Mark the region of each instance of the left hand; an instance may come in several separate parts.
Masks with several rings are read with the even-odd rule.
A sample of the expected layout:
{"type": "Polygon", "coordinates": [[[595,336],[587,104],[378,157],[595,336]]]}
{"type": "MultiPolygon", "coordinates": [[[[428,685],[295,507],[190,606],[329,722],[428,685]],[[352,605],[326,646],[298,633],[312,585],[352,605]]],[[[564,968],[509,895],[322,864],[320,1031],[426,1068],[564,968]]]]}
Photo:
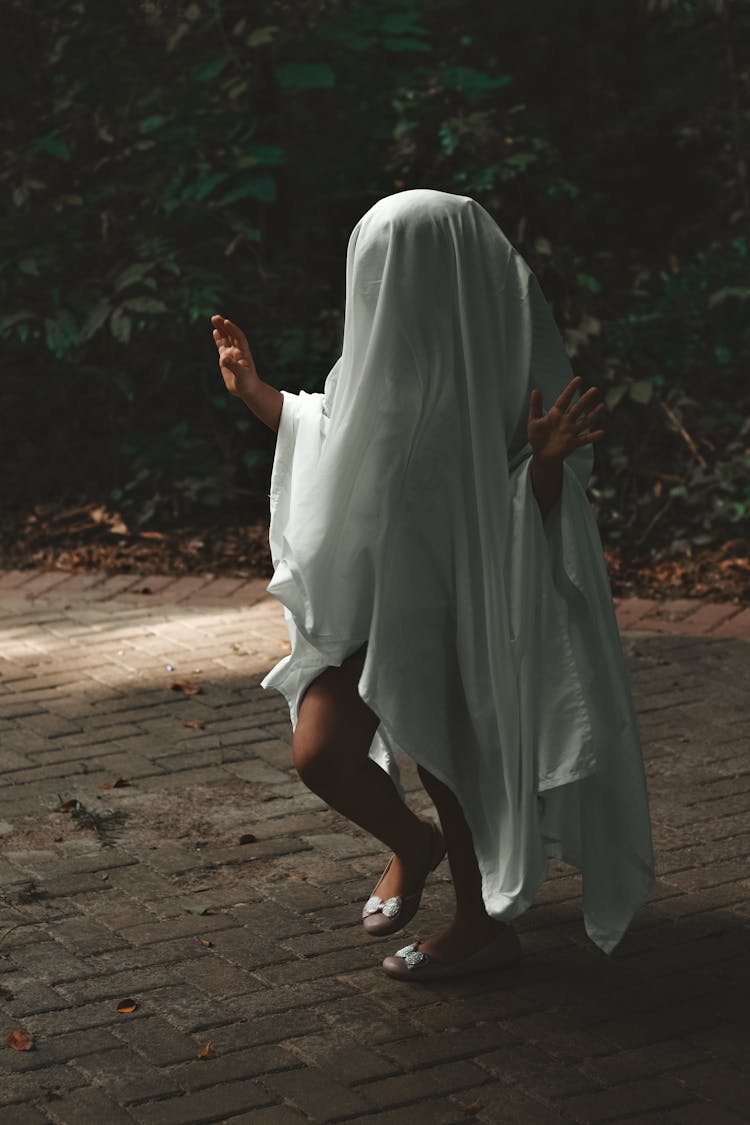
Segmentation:
{"type": "Polygon", "coordinates": [[[595,418],[605,407],[604,401],[593,407],[593,401],[598,392],[598,387],[590,387],[573,406],[569,406],[574,394],[580,387],[582,377],[574,377],[546,413],[542,414],[542,393],[536,388],[531,393],[527,432],[533,455],[545,461],[561,461],[582,445],[599,440],[606,433],[602,428],[586,434],[581,432],[591,426],[595,418]]]}

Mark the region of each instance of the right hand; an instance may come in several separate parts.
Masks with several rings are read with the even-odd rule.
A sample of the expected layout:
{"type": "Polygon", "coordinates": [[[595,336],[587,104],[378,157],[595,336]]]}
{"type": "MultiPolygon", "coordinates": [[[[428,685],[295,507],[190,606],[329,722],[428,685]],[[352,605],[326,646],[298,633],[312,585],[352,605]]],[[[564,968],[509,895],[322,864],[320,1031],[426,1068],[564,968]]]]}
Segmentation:
{"type": "Polygon", "coordinates": [[[213,336],[218,350],[220,370],[227,388],[233,394],[243,399],[257,386],[259,378],[248,342],[242,330],[231,321],[219,315],[210,318],[214,327],[213,336]]]}

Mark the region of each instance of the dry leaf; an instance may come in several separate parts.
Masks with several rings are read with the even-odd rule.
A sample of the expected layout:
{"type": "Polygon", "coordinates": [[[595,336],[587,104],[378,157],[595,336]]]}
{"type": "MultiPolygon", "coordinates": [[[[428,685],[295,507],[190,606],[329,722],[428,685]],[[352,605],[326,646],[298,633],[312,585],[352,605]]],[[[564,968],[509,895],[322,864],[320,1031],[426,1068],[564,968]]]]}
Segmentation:
{"type": "Polygon", "coordinates": [[[211,1042],[208,1042],[199,1050],[196,1057],[199,1058],[215,1058],[216,1053],[211,1042]]]}
{"type": "Polygon", "coordinates": [[[185,912],[197,915],[206,915],[210,913],[209,907],[203,906],[197,906],[194,905],[190,906],[185,906],[184,909],[185,912]]]}
{"type": "Polygon", "coordinates": [[[302,880],[308,880],[308,874],[307,872],[295,869],[287,872],[287,877],[302,880]]]}
{"type": "Polygon", "coordinates": [[[64,802],[59,805],[56,811],[68,811],[73,808],[77,806],[79,803],[77,799],[71,799],[64,802]]]}
{"type": "Polygon", "coordinates": [[[204,722],[198,719],[193,719],[189,720],[184,720],[182,726],[193,729],[204,729],[204,722]]]}
{"type": "Polygon", "coordinates": [[[117,1011],[123,1013],[129,1013],[134,1011],[138,1006],[136,1002],[131,998],[126,998],[119,1001],[117,1005],[117,1011]]]}
{"type": "Polygon", "coordinates": [[[199,943],[204,947],[213,947],[213,942],[207,939],[199,939],[199,943]]]}
{"type": "Polygon", "coordinates": [[[122,778],[118,778],[114,780],[115,781],[102,783],[101,788],[106,789],[110,789],[124,787],[129,785],[129,781],[122,778]]]}
{"type": "Polygon", "coordinates": [[[167,536],[161,532],[153,530],[143,530],[138,532],[140,538],[163,541],[166,540],[167,536]]]}
{"type": "Polygon", "coordinates": [[[478,1099],[469,1104],[463,1107],[465,1111],[469,1113],[474,1114],[478,1113],[483,1107],[483,1103],[478,1099]]]}
{"type": "Polygon", "coordinates": [[[6,1039],[6,1044],[15,1050],[31,1050],[33,1043],[32,1037],[21,1031],[15,1030],[10,1032],[6,1039]]]}
{"type": "Polygon", "coordinates": [[[239,845],[243,845],[255,842],[257,841],[257,837],[251,833],[246,833],[241,835],[239,839],[239,845]]]}
{"type": "Polygon", "coordinates": [[[186,681],[176,681],[171,684],[171,690],[176,691],[181,691],[187,695],[193,695],[202,692],[200,687],[196,682],[184,680],[186,681]]]}

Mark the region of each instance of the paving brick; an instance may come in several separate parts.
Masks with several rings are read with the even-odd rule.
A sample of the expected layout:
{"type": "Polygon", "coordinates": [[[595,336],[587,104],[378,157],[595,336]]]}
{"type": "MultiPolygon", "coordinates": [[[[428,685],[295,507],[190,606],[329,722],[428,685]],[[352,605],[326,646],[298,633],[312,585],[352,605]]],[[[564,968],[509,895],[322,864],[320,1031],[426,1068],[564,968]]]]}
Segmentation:
{"type": "Polygon", "coordinates": [[[466,1089],[460,1093],[450,1095],[450,1101],[464,1110],[464,1121],[473,1119],[476,1114],[479,1121],[500,1122],[504,1125],[565,1125],[571,1122],[585,1119],[575,1119],[564,1114],[556,1107],[548,1104],[547,1091],[543,1085],[538,1091],[525,1091],[502,1081],[492,1081],[479,1087],[466,1089]]]}
{"type": "Polygon", "coordinates": [[[349,1085],[367,1080],[395,1075],[413,1066],[415,1061],[409,1053],[405,1054],[403,1046],[388,1057],[383,1049],[377,1050],[371,1043],[353,1043],[348,1032],[334,1027],[318,1034],[295,1038],[289,1045],[290,1051],[307,1065],[329,1072],[341,1083],[349,1085]]]}
{"type": "Polygon", "coordinates": [[[316,1068],[302,1068],[264,1076],[261,1081],[264,1087],[281,1099],[291,1102],[294,1107],[316,1120],[330,1120],[359,1113],[371,1108],[373,1104],[361,1089],[351,1089],[316,1068]]]}
{"type": "Polygon", "coordinates": [[[75,1062],[77,1069],[90,1078],[93,1083],[104,1088],[109,1096],[117,1103],[126,1107],[131,1103],[178,1095],[183,1092],[183,1088],[170,1072],[155,1068],[151,1060],[146,1060],[119,1043],[116,1050],[89,1054],[75,1062]]]}
{"type": "Polygon", "coordinates": [[[309,1118],[288,1106],[284,1105],[264,1106],[258,1110],[241,1114],[231,1119],[231,1125],[299,1125],[303,1122],[308,1122],[309,1118]]]}
{"type": "Polygon", "coordinates": [[[619,1084],[613,1088],[566,1098],[563,1104],[564,1112],[577,1120],[595,1123],[630,1116],[646,1111],[672,1108],[688,1104],[696,1099],[681,1084],[668,1078],[652,1078],[633,1083],[619,1084]]]}
{"type": "Polygon", "coordinates": [[[442,1093],[450,1093],[467,1089],[490,1081],[489,1077],[477,1066],[467,1061],[458,1061],[420,1069],[412,1073],[381,1079],[366,1083],[357,1087],[373,1106],[382,1107],[389,1107],[442,1093]]]}
{"type": "Polygon", "coordinates": [[[133,1116],[144,1125],[197,1125],[202,1122],[217,1121],[217,1111],[230,1116],[250,1107],[273,1103],[274,1099],[252,1080],[224,1083],[215,1089],[211,1088],[132,1107],[133,1116]]]}
{"type": "Polygon", "coordinates": [[[0,1107],[0,1125],[48,1125],[51,1119],[39,1109],[29,1104],[16,1104],[8,1107],[0,1107]]]}
{"type": "Polygon", "coordinates": [[[297,1068],[301,1065],[299,1059],[282,1045],[272,1044],[246,1048],[237,1051],[217,1053],[213,1040],[202,1035],[201,1049],[210,1041],[215,1053],[211,1059],[198,1058],[197,1046],[193,1059],[170,1069],[170,1075],[187,1092],[216,1086],[220,1083],[245,1079],[297,1068]]]}

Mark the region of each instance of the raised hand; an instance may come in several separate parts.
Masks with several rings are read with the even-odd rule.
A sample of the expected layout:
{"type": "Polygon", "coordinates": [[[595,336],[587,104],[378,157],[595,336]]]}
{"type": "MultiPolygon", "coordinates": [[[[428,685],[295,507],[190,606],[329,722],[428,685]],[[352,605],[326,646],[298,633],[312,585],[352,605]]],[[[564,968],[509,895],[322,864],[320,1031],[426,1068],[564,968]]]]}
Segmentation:
{"type": "Polygon", "coordinates": [[[219,355],[219,366],[226,386],[230,393],[244,399],[257,388],[259,378],[248,342],[242,330],[231,321],[219,315],[210,318],[214,327],[213,336],[219,355]]]}
{"type": "Polygon", "coordinates": [[[532,452],[537,459],[547,462],[561,461],[581,446],[601,439],[605,433],[604,429],[593,430],[587,434],[582,432],[591,427],[596,417],[606,408],[603,401],[593,407],[593,402],[598,392],[598,387],[590,387],[574,405],[570,405],[573,396],[580,387],[581,377],[574,377],[545,414],[542,410],[542,393],[537,389],[532,390],[529,409],[527,433],[532,452]]]}

